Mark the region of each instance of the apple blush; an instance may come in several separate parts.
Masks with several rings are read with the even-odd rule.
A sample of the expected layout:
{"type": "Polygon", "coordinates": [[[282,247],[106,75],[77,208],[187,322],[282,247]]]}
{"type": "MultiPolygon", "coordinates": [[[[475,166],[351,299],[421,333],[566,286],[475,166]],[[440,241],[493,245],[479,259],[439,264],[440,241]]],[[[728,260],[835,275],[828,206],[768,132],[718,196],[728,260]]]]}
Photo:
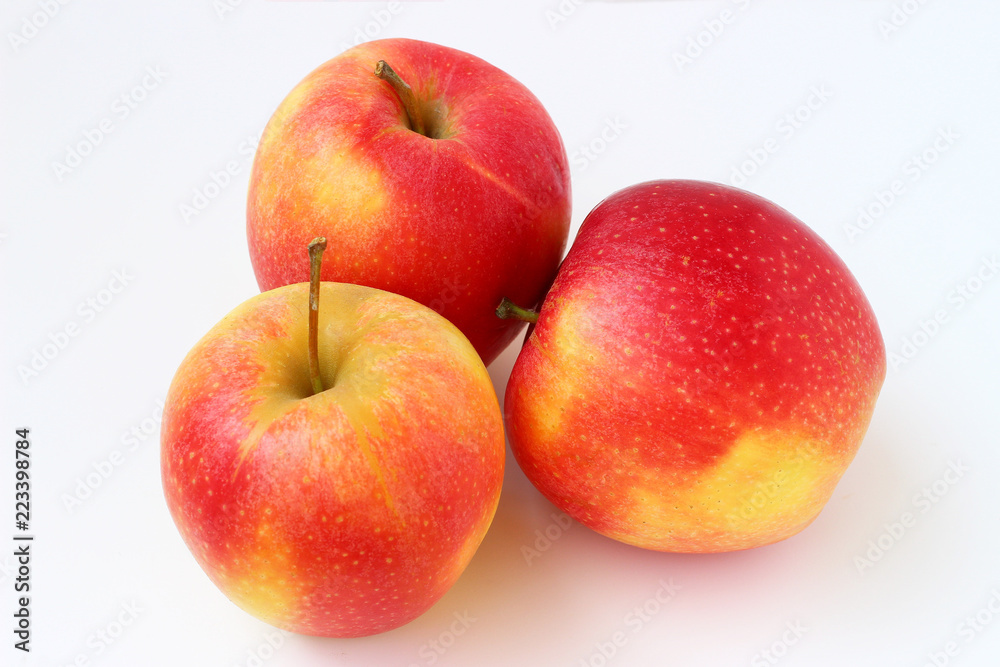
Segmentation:
{"type": "Polygon", "coordinates": [[[311,243],[311,282],[284,286],[249,299],[218,323],[188,354],[175,375],[166,400],[161,437],[161,472],[166,501],[176,526],[200,566],[227,597],[255,617],[291,632],[330,637],[365,636],[399,627],[423,613],[452,586],[471,559],[492,521],[502,485],[505,446],[501,414],[489,375],[468,339],[441,315],[407,298],[368,287],[319,281],[320,254],[325,241],[311,243]]]}
{"type": "Polygon", "coordinates": [[[538,314],[504,302],[497,314],[536,322],[516,362],[506,390],[505,415],[512,450],[523,471],[545,497],[582,524],[616,540],[650,549],[675,552],[725,552],[770,544],[798,533],[817,517],[857,451],[867,430],[886,371],[884,344],[872,308],[845,264],[816,233],[783,209],[751,193],[712,183],[679,180],[647,182],[621,190],[600,203],[586,218],[538,314]]]}
{"type": "Polygon", "coordinates": [[[492,313],[503,295],[531,308],[540,301],[555,275],[566,244],[570,221],[570,186],[568,162],[560,134],[539,100],[513,77],[473,55],[439,45],[407,39],[383,39],[353,47],[317,68],[289,93],[266,125],[253,163],[247,205],[247,233],[251,262],[262,291],[307,280],[308,270],[300,249],[319,234],[337,242],[323,268],[323,280],[365,285],[409,297],[444,315],[468,337],[487,365],[515,338],[523,325],[519,320],[500,321],[492,313]]]}

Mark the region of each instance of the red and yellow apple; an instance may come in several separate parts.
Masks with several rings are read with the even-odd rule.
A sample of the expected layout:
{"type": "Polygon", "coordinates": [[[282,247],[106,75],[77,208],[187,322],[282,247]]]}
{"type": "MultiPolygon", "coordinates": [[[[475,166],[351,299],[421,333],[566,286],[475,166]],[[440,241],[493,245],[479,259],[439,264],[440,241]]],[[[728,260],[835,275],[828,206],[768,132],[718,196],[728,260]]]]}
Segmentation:
{"type": "Polygon", "coordinates": [[[296,284],[265,292],[245,302],[214,327],[184,359],[169,390],[162,428],[161,469],[166,500],[180,534],[207,575],[233,602],[257,617],[280,628],[304,634],[341,637],[370,635],[400,626],[424,612],[456,581],[485,535],[497,506],[503,476],[504,434],[497,399],[483,363],[465,337],[439,314],[406,298],[363,286],[324,283],[316,329],[319,393],[312,388],[307,340],[308,284],[296,284]]]}
{"type": "Polygon", "coordinates": [[[885,375],[884,344],[871,306],[846,265],[821,238],[789,213],[756,195],[720,185],[694,181],[654,181],[627,188],[607,198],[588,215],[537,315],[537,321],[516,362],[506,390],[505,415],[513,453],[526,475],[549,500],[580,522],[613,539],[651,549],[676,552],[720,552],[771,544],[803,530],[819,513],[860,446],[885,375]]]}
{"type": "Polygon", "coordinates": [[[521,322],[498,320],[492,312],[503,295],[530,307],[539,302],[554,277],[566,243],[570,219],[569,167],[560,135],[539,100],[514,78],[479,58],[451,48],[409,39],[384,39],[353,47],[313,71],[289,93],[267,124],[252,167],[247,208],[247,235],[253,267],[261,290],[307,280],[308,268],[300,250],[315,236],[326,236],[333,244],[323,267],[323,280],[366,285],[407,296],[441,313],[465,334],[488,365],[520,331],[521,322]]]}

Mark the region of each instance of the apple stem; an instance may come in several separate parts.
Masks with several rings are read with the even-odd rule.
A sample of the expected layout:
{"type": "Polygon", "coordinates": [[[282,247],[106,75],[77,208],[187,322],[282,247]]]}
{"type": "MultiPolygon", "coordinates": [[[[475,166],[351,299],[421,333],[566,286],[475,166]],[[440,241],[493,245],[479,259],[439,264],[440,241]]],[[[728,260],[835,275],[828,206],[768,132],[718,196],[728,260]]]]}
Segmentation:
{"type": "Polygon", "coordinates": [[[317,237],[309,243],[308,250],[310,265],[309,306],[308,337],[308,350],[310,378],[314,394],[322,393],[324,389],[319,368],[318,343],[318,313],[320,294],[320,271],[322,264],[322,256],[327,244],[325,237],[317,237]]]}
{"type": "Polygon", "coordinates": [[[375,75],[390,84],[403,105],[413,131],[426,136],[424,126],[415,94],[412,89],[393,69],[390,65],[383,60],[379,60],[374,71],[375,75]]]}
{"type": "Polygon", "coordinates": [[[539,313],[535,311],[519,307],[507,298],[504,297],[495,312],[500,319],[517,319],[531,323],[536,323],[539,317],[539,313]]]}

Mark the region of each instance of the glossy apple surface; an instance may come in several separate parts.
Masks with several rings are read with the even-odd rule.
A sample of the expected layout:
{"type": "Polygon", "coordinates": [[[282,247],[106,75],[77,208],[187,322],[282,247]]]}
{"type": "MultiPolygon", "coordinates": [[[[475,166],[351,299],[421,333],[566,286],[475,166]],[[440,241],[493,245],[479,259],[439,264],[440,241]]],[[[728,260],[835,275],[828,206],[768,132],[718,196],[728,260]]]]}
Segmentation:
{"type": "Polygon", "coordinates": [[[641,547],[674,552],[718,552],[755,547],[779,541],[800,531],[818,515],[859,447],[868,426],[885,373],[885,347],[871,306],[845,264],[818,235],[783,209],[753,194],[716,184],[693,181],[653,181],[625,189],[604,200],[586,218],[542,306],[536,326],[520,354],[507,387],[505,409],[511,448],[524,472],[547,498],[580,522],[607,536],[641,547]]]}
{"type": "Polygon", "coordinates": [[[184,540],[210,579],[236,604],[266,622],[297,633],[337,637],[368,635],[401,626],[426,610],[456,581],[485,535],[497,505],[503,475],[504,437],[497,399],[484,365],[465,337],[443,317],[406,298],[360,286],[323,283],[318,333],[320,370],[326,389],[314,395],[310,383],[307,338],[308,284],[296,284],[257,295],[229,314],[192,349],[178,370],[168,394],[162,429],[161,466],[166,502],[184,540]]]}
{"type": "Polygon", "coordinates": [[[566,244],[570,218],[570,185],[566,154],[557,129],[537,98],[514,78],[475,56],[439,45],[407,39],[385,39],[354,47],[317,68],[295,87],[274,113],[261,138],[251,174],[247,210],[247,234],[252,264],[261,290],[308,280],[308,266],[300,250],[313,236],[327,236],[331,244],[323,269],[323,280],[362,284],[407,296],[436,310],[460,328],[488,365],[521,329],[521,322],[497,320],[493,310],[504,295],[530,307],[541,299],[554,276],[566,244]],[[425,128],[424,135],[415,131],[402,101],[391,85],[374,74],[377,61],[385,60],[413,90],[425,128]]]}

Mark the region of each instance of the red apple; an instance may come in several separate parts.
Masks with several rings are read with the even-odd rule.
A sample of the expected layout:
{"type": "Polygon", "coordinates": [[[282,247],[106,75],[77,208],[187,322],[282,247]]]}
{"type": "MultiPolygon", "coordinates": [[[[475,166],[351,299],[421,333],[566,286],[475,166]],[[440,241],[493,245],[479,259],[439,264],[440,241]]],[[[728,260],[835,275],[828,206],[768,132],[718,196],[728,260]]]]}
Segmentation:
{"type": "Polygon", "coordinates": [[[441,313],[463,331],[488,365],[518,333],[521,322],[497,320],[493,312],[502,295],[533,307],[552,282],[566,243],[570,219],[569,167],[560,135],[540,102],[516,79],[475,56],[439,45],[406,39],[385,39],[351,48],[309,74],[282,102],[265,128],[253,165],[247,207],[247,233],[252,264],[261,290],[307,280],[308,269],[300,250],[317,234],[330,238],[332,245],[322,279],[366,285],[407,296],[441,313]]]}
{"type": "Polygon", "coordinates": [[[424,612],[456,581],[482,540],[497,506],[503,476],[504,439],[501,415],[491,381],[479,356],[459,330],[438,314],[404,297],[362,286],[324,283],[321,292],[324,305],[313,328],[307,324],[308,284],[295,284],[260,294],[241,305],[220,322],[189,353],[176,373],[167,398],[162,429],[161,468],[166,501],[181,535],[210,579],[236,604],[266,622],[298,633],[337,637],[370,635],[400,626],[424,612]],[[315,331],[318,353],[309,355],[308,330],[315,331]],[[309,372],[314,358],[318,373],[309,372]]]}
{"type": "Polygon", "coordinates": [[[506,392],[506,419],[513,453],[527,476],[547,498],[580,522],[607,536],[641,547],[673,552],[720,552],[766,545],[798,533],[818,515],[859,447],[868,426],[885,373],[885,351],[878,325],[866,297],[844,263],[817,234],[784,210],[755,195],[722,185],[693,181],[654,181],[627,188],[606,199],[587,216],[537,316],[537,324],[516,361],[506,392]]]}

